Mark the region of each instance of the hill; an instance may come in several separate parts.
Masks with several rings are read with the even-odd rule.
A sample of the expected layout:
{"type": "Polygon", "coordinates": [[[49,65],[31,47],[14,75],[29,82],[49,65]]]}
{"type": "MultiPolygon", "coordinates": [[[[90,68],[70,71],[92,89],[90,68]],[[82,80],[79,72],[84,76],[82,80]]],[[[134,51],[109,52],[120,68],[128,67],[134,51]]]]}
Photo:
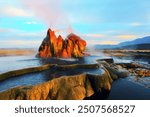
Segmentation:
{"type": "Polygon", "coordinates": [[[150,36],[146,36],[148,37],[139,38],[132,41],[128,41],[120,43],[116,45],[95,45],[94,48],[97,49],[134,49],[139,50],[137,49],[144,50],[150,50],[150,36]]]}

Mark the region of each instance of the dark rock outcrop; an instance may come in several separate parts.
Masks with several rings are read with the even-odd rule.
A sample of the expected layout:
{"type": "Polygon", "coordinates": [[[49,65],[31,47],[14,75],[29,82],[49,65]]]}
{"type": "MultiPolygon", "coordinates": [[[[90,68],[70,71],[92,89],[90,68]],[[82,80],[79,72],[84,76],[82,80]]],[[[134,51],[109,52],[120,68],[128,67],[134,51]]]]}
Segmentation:
{"type": "Polygon", "coordinates": [[[74,34],[72,34],[68,35],[66,39],[64,40],[60,34],[57,39],[57,36],[56,38],[55,32],[50,29],[48,29],[46,38],[43,41],[40,47],[39,48],[39,55],[41,58],[58,57],[65,58],[78,57],[82,57],[86,54],[83,53],[86,47],[86,41],[85,41],[78,36],[74,34]]]}

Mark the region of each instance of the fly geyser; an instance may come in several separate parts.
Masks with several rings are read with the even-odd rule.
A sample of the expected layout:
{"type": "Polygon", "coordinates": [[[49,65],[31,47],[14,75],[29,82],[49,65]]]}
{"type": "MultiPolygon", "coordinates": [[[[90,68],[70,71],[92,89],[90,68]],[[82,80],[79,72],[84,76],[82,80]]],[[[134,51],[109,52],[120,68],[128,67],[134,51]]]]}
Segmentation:
{"type": "Polygon", "coordinates": [[[86,41],[82,39],[78,36],[72,33],[68,35],[66,39],[64,40],[60,34],[58,37],[56,37],[55,32],[50,29],[48,29],[47,34],[39,48],[39,57],[44,58],[55,57],[66,58],[70,58],[75,57],[75,58],[79,57],[83,57],[85,54],[84,55],[84,51],[86,48],[86,41]]]}

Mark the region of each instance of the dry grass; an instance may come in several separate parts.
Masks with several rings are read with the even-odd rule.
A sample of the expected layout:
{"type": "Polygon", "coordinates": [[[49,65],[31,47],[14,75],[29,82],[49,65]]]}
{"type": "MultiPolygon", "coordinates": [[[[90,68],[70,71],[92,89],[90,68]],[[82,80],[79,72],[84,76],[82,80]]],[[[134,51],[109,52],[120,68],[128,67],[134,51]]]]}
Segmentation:
{"type": "Polygon", "coordinates": [[[28,55],[34,55],[36,53],[34,49],[0,49],[0,56],[14,56],[19,55],[17,56],[28,55]]]}
{"type": "Polygon", "coordinates": [[[132,56],[137,55],[142,55],[144,56],[147,55],[145,56],[149,55],[150,51],[150,50],[104,50],[102,51],[105,55],[110,56],[111,55],[112,56],[121,57],[125,57],[131,55],[129,56],[134,55],[132,56]]]}

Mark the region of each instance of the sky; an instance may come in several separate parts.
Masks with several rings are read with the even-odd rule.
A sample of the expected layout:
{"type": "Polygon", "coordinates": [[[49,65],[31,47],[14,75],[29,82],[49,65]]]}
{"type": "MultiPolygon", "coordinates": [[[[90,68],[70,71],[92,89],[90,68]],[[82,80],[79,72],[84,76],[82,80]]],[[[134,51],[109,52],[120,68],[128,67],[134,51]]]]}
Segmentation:
{"type": "Polygon", "coordinates": [[[61,34],[65,38],[70,32],[77,34],[87,41],[88,45],[101,44],[117,44],[121,42],[133,40],[137,38],[148,36],[150,35],[150,0],[0,0],[0,48],[38,48],[46,34],[48,27],[56,31],[57,35],[61,34]]]}

